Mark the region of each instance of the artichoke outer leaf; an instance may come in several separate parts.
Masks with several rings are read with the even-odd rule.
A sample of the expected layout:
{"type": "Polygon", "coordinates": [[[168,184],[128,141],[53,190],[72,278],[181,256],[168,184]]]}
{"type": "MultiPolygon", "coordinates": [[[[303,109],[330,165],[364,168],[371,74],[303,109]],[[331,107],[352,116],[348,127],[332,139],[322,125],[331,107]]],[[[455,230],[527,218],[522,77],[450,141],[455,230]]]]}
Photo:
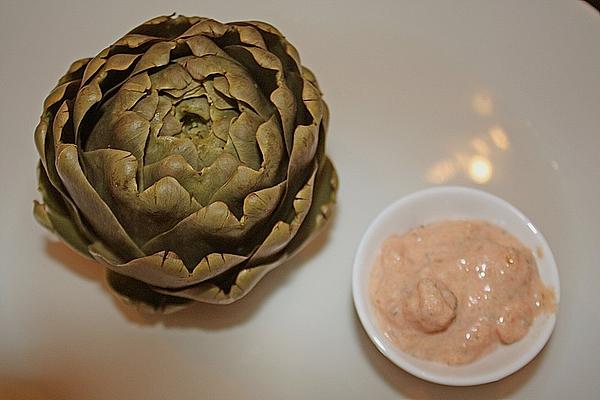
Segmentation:
{"type": "Polygon", "coordinates": [[[217,21],[207,18],[205,18],[200,20],[179,36],[179,38],[186,38],[194,36],[203,36],[213,38],[218,38],[223,36],[228,30],[227,26],[217,21]]]}
{"type": "MultiPolygon", "coordinates": [[[[90,242],[97,240],[96,235],[92,233],[81,217],[79,209],[74,205],[59,177],[58,173],[55,168],[54,161],[55,148],[51,145],[48,149],[48,160],[53,162],[44,166],[42,159],[38,165],[38,191],[42,194],[43,202],[54,212],[70,218],[78,228],[78,232],[85,238],[85,241],[90,242]]],[[[85,255],[89,256],[86,250],[85,255]]]]}
{"type": "Polygon", "coordinates": [[[70,144],[62,144],[57,148],[56,168],[69,194],[87,220],[101,240],[115,250],[123,259],[132,259],[144,256],[144,254],[128,235],[116,218],[113,213],[88,181],[79,163],[77,146],[70,144]]]}
{"type": "Polygon", "coordinates": [[[43,225],[48,231],[55,232],[54,226],[49,217],[47,209],[45,204],[41,203],[36,200],[34,200],[33,214],[39,224],[43,225]]]}
{"type": "Polygon", "coordinates": [[[303,223],[295,236],[286,248],[285,252],[292,256],[298,252],[310,242],[310,238],[315,235],[324,228],[331,218],[336,204],[336,195],[338,187],[338,178],[334,167],[330,159],[326,157],[317,175],[311,208],[303,223]]]}
{"type": "Polygon", "coordinates": [[[311,83],[314,87],[318,89],[319,93],[321,93],[320,90],[316,77],[312,71],[308,67],[302,66],[301,65],[302,74],[304,79],[311,83]]]}
{"type": "Polygon", "coordinates": [[[77,96],[75,100],[73,115],[75,133],[78,139],[78,134],[80,125],[88,111],[96,104],[101,101],[103,97],[97,78],[94,78],[89,84],[79,89],[77,96]]]}
{"type": "MultiPolygon", "coordinates": [[[[242,298],[253,289],[256,285],[266,274],[286,261],[288,257],[286,255],[276,261],[251,268],[247,268],[240,271],[237,275],[236,280],[228,292],[211,283],[197,285],[177,292],[179,296],[196,301],[217,304],[230,304],[242,298]]],[[[170,292],[159,290],[158,291],[165,294],[170,292]]]]}
{"type": "Polygon", "coordinates": [[[96,75],[106,63],[106,59],[105,58],[108,54],[108,48],[104,52],[91,59],[85,69],[81,82],[82,85],[86,85],[89,84],[90,80],[96,76],[96,75]]]}
{"type": "Polygon", "coordinates": [[[89,251],[92,256],[111,270],[119,274],[142,281],[148,284],[163,288],[179,288],[193,285],[213,277],[245,261],[249,257],[223,253],[211,253],[202,259],[190,273],[181,259],[173,252],[164,251],[130,261],[122,264],[114,255],[110,255],[110,251],[100,244],[94,244],[89,247],[89,251]]]}
{"type": "Polygon", "coordinates": [[[48,230],[58,235],[68,246],[87,258],[92,258],[88,251],[88,243],[84,236],[80,234],[78,228],[70,218],[69,216],[55,212],[44,204],[34,200],[34,208],[33,212],[36,220],[48,230]]]}
{"type": "Polygon", "coordinates": [[[302,187],[300,183],[305,182],[303,177],[307,175],[307,169],[315,162],[314,158],[318,147],[318,133],[317,126],[303,126],[301,125],[296,127],[294,135],[292,151],[290,157],[287,173],[288,181],[288,195],[292,195],[302,187]]]}
{"type": "Polygon", "coordinates": [[[285,144],[281,136],[281,132],[275,116],[272,116],[271,118],[259,126],[256,132],[256,140],[261,151],[263,161],[261,165],[261,171],[264,172],[266,185],[271,185],[283,175],[281,170],[285,169],[285,144]]]}
{"type": "Polygon", "coordinates": [[[171,52],[177,45],[173,42],[158,42],[154,44],[144,53],[135,66],[132,75],[149,70],[149,69],[166,65],[169,64],[171,52]]]}
{"type": "Polygon", "coordinates": [[[75,61],[70,65],[67,71],[59,80],[57,86],[59,86],[67,82],[74,81],[79,81],[82,79],[84,72],[92,58],[83,58],[75,61]]]}
{"type": "Polygon", "coordinates": [[[124,47],[131,51],[131,50],[135,50],[150,43],[154,43],[159,41],[162,39],[157,37],[142,34],[130,33],[117,40],[109,49],[124,47]]]}
{"type": "Polygon", "coordinates": [[[47,169],[48,157],[46,150],[46,141],[48,138],[49,129],[52,128],[54,116],[50,109],[57,104],[65,101],[75,95],[74,90],[76,90],[80,81],[77,80],[73,81],[68,81],[60,85],[53,89],[44,102],[44,112],[35,130],[34,139],[36,147],[43,165],[47,169]]]}
{"type": "Polygon", "coordinates": [[[72,108],[70,101],[64,101],[58,109],[53,121],[52,132],[53,144],[55,148],[62,143],[66,143],[71,142],[74,138],[73,131],[67,125],[71,120],[70,116],[72,108]]]}
{"type": "Polygon", "coordinates": [[[245,25],[237,25],[235,24],[231,27],[239,34],[240,42],[247,45],[265,50],[268,48],[262,36],[258,30],[253,27],[245,25]]]}
{"type": "Polygon", "coordinates": [[[320,124],[323,117],[324,111],[323,103],[319,89],[312,84],[309,80],[305,80],[303,86],[302,99],[304,104],[308,110],[312,117],[315,124],[320,124]]]}
{"type": "Polygon", "coordinates": [[[280,251],[286,246],[296,233],[310,209],[312,200],[314,183],[316,172],[315,170],[305,185],[295,196],[293,203],[294,216],[290,223],[281,220],[276,223],[269,234],[253,255],[251,260],[259,259],[268,257],[280,251]]]}
{"type": "Polygon", "coordinates": [[[141,56],[137,54],[114,54],[107,59],[103,67],[107,71],[124,71],[129,69],[141,56]]]}
{"type": "Polygon", "coordinates": [[[206,37],[202,36],[193,36],[182,40],[188,45],[193,55],[197,57],[202,57],[209,54],[214,55],[225,58],[230,58],[228,54],[221,48],[215,44],[212,40],[206,37]]]}
{"type": "Polygon", "coordinates": [[[62,194],[55,189],[50,182],[41,162],[38,166],[38,190],[42,194],[43,204],[34,200],[34,215],[37,221],[64,240],[68,245],[86,257],[91,257],[87,248],[91,240],[94,240],[93,236],[86,230],[82,230],[80,227],[81,222],[77,213],[73,215],[72,206],[64,200],[62,194]],[[75,215],[75,219],[71,216],[75,215]]]}
{"type": "Polygon", "coordinates": [[[296,111],[297,113],[297,106],[295,98],[291,90],[286,85],[282,85],[271,93],[270,99],[277,109],[280,116],[287,150],[289,155],[291,151],[293,143],[293,139],[296,111]]]}
{"type": "Polygon", "coordinates": [[[105,277],[108,286],[114,294],[126,303],[133,305],[142,311],[153,313],[162,313],[167,314],[178,311],[186,307],[192,300],[183,298],[161,294],[151,289],[149,285],[135,279],[119,274],[107,269],[105,277]]]}

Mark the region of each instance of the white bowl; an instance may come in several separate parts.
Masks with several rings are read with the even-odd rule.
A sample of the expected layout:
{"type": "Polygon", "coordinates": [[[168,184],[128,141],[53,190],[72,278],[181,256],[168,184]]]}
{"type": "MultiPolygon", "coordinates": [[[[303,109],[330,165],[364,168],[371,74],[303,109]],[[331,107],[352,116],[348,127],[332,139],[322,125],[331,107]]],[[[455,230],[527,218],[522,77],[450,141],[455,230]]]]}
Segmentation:
{"type": "Polygon", "coordinates": [[[542,281],[554,290],[557,306],[560,298],[559,277],[555,261],[549,246],[540,232],[528,218],[508,202],[483,191],[461,187],[436,187],[411,194],[395,202],[382,211],[371,224],[364,235],[358,248],[354,263],[352,287],[355,307],[361,322],[369,337],[380,351],[399,367],[420,378],[442,384],[458,386],[476,385],[496,381],[510,375],[524,366],[535,357],[549,339],[555,325],[556,313],[540,315],[534,322],[528,334],[522,340],[510,345],[500,345],[493,351],[472,363],[466,365],[454,366],[418,359],[396,348],[382,333],[378,326],[369,296],[368,285],[371,269],[383,241],[391,234],[401,234],[416,226],[446,219],[481,219],[496,224],[515,236],[524,244],[530,248],[535,256],[542,281]],[[542,249],[539,257],[537,249],[542,249]]]}

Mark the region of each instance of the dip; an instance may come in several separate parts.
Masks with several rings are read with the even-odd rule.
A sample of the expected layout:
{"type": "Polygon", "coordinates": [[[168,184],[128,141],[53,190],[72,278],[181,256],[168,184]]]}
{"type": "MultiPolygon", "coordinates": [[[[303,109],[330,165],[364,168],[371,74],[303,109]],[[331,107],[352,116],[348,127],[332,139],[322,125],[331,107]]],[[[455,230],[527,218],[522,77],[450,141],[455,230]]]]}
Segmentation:
{"type": "Polygon", "coordinates": [[[416,228],[401,236],[393,235],[385,240],[372,271],[369,284],[370,296],[378,322],[385,335],[401,350],[419,358],[453,365],[470,363],[493,349],[498,343],[511,344],[524,337],[536,316],[542,313],[554,311],[554,293],[541,282],[533,253],[514,237],[499,227],[481,220],[457,220],[438,222],[416,228]]]}

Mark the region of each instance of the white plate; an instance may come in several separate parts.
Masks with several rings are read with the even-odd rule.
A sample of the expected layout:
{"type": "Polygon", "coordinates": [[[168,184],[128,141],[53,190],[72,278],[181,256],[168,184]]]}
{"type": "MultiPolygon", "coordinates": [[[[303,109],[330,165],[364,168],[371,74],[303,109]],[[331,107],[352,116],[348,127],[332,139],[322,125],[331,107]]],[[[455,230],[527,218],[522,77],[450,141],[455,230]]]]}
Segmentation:
{"type": "Polygon", "coordinates": [[[499,380],[519,370],[535,357],[549,339],[556,321],[556,313],[540,315],[534,322],[528,334],[521,340],[509,346],[499,346],[493,352],[470,364],[461,366],[450,366],[418,359],[397,349],[379,328],[369,296],[369,282],[371,270],[384,240],[392,234],[400,235],[417,226],[443,220],[464,219],[481,219],[498,225],[516,237],[526,246],[531,249],[536,259],[540,276],[545,285],[554,290],[557,306],[560,298],[560,289],[558,272],[552,252],[542,234],[528,218],[508,202],[482,191],[461,187],[436,187],[408,195],[386,207],[371,224],[365,233],[358,248],[354,263],[352,287],[355,307],[367,334],[380,351],[401,368],[420,378],[442,384],[460,386],[483,384],[499,380]]]}

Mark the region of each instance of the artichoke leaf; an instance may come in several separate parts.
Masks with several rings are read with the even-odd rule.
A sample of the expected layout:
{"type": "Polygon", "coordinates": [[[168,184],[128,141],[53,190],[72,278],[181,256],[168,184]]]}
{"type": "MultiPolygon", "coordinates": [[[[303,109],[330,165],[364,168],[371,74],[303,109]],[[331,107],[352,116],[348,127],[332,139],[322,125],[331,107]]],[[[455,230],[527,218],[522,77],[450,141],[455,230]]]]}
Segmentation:
{"type": "Polygon", "coordinates": [[[297,105],[295,97],[290,89],[284,83],[271,93],[270,100],[275,106],[281,119],[285,143],[288,154],[289,155],[293,146],[293,137],[296,117],[297,109],[297,105]]]}
{"type": "Polygon", "coordinates": [[[46,141],[47,137],[48,129],[49,128],[48,123],[49,115],[46,113],[41,116],[38,124],[35,129],[34,138],[35,145],[37,150],[40,157],[40,161],[43,167],[47,169],[46,141]]]}
{"type": "Polygon", "coordinates": [[[173,136],[159,136],[149,135],[148,142],[144,158],[145,165],[149,165],[158,162],[171,155],[181,155],[194,169],[198,164],[198,151],[192,140],[185,138],[181,138],[173,136]]]}
{"type": "Polygon", "coordinates": [[[81,224],[78,213],[73,214],[72,209],[64,200],[62,194],[53,187],[49,180],[44,168],[39,163],[38,168],[38,189],[42,196],[43,204],[34,200],[34,215],[37,221],[49,230],[55,233],[60,237],[71,247],[86,257],[90,257],[87,248],[89,242],[96,239],[87,231],[80,228],[81,224]],[[76,218],[70,216],[75,214],[76,218]]]}
{"type": "MultiPolygon", "coordinates": [[[[152,81],[149,75],[145,72],[136,75],[127,79],[120,88],[120,90],[125,91],[136,93],[147,93],[152,87],[152,81]]],[[[126,105],[122,107],[118,107],[119,111],[128,109],[132,106],[126,105]]]]}
{"type": "Polygon", "coordinates": [[[156,90],[173,90],[171,89],[181,90],[187,88],[193,81],[193,79],[189,73],[179,64],[171,64],[150,75],[150,77],[152,84],[152,88],[156,90]]]}
{"type": "Polygon", "coordinates": [[[45,204],[41,203],[34,199],[34,204],[33,213],[36,220],[39,223],[51,232],[55,232],[53,224],[48,214],[49,214],[48,210],[45,204]]]}
{"type": "MultiPolygon", "coordinates": [[[[114,135],[113,130],[120,129],[116,125],[126,112],[132,113],[131,109],[139,103],[142,99],[146,98],[146,90],[148,90],[150,82],[148,76],[140,76],[133,80],[122,86],[118,92],[100,107],[100,116],[86,142],[85,146],[87,150],[92,150],[100,148],[105,148],[113,145],[114,135]]],[[[139,118],[148,121],[154,116],[153,112],[149,119],[147,115],[138,112],[139,118]]],[[[157,104],[155,104],[153,111],[155,111],[157,104]]],[[[154,101],[158,103],[158,97],[154,101]]]]}
{"type": "Polygon", "coordinates": [[[138,56],[127,54],[116,54],[105,60],[100,55],[93,59],[88,66],[85,73],[84,80],[75,100],[74,115],[74,123],[77,141],[79,138],[78,134],[80,126],[90,109],[95,105],[102,101],[105,96],[108,97],[108,93],[113,91],[119,88],[123,82],[121,77],[121,82],[115,82],[112,87],[106,89],[107,93],[103,93],[101,86],[105,80],[119,72],[129,69],[134,62],[138,59],[138,56]],[[96,67],[95,62],[101,59],[103,64],[98,67],[98,70],[93,72],[93,77],[87,76],[88,70],[96,67]]]}
{"type": "Polygon", "coordinates": [[[296,117],[297,108],[296,99],[293,93],[286,84],[285,76],[281,62],[276,56],[269,52],[258,48],[248,48],[237,45],[227,46],[227,51],[243,65],[259,77],[266,77],[265,70],[270,70],[275,72],[275,77],[274,82],[262,82],[263,90],[271,86],[277,86],[270,94],[270,100],[277,110],[280,116],[283,129],[286,146],[289,154],[292,146],[292,140],[296,117]]]}
{"type": "Polygon", "coordinates": [[[106,149],[122,150],[131,153],[135,158],[141,162],[143,161],[145,148],[150,130],[150,122],[134,111],[126,111],[117,116],[116,121],[100,121],[95,127],[87,142],[86,147],[87,152],[106,149]]]}
{"type": "Polygon", "coordinates": [[[203,189],[200,179],[200,174],[180,155],[175,154],[166,157],[158,162],[144,166],[144,170],[143,174],[144,180],[144,187],[149,187],[161,179],[167,177],[171,177],[177,180],[182,187],[188,192],[201,204],[203,204],[199,199],[203,189]]]}
{"type": "Polygon", "coordinates": [[[298,230],[309,210],[311,205],[313,193],[314,182],[316,174],[316,168],[311,175],[308,181],[296,195],[293,201],[293,218],[288,222],[284,220],[279,220],[273,227],[270,233],[259,247],[252,257],[250,261],[266,258],[281,251],[292,239],[298,230]]]}
{"type": "Polygon", "coordinates": [[[52,134],[53,140],[53,144],[55,148],[62,143],[72,143],[74,139],[74,135],[72,125],[68,123],[71,122],[71,117],[70,119],[72,109],[71,102],[67,100],[65,100],[58,109],[53,122],[52,134]]]}
{"type": "Polygon", "coordinates": [[[244,44],[265,50],[268,48],[260,32],[253,27],[249,25],[239,25],[235,24],[231,27],[239,34],[240,42],[244,44]]]}
{"type": "MultiPolygon", "coordinates": [[[[75,91],[78,87],[80,82],[79,80],[70,80],[57,86],[47,97],[44,102],[44,111],[35,130],[34,139],[36,147],[43,165],[46,167],[47,161],[45,145],[49,127],[53,122],[54,114],[51,110],[55,105],[69,99],[72,99],[75,95],[75,91]]],[[[61,80],[65,78],[64,76],[61,80]]]]}
{"type": "Polygon", "coordinates": [[[239,22],[235,24],[238,25],[247,26],[251,26],[260,31],[264,32],[280,37],[284,37],[282,33],[276,28],[272,25],[266,22],[253,20],[254,21],[249,21],[239,22]]]}
{"type": "Polygon", "coordinates": [[[232,110],[222,110],[215,107],[214,102],[210,109],[210,118],[212,121],[212,134],[224,142],[228,141],[229,131],[232,121],[240,114],[236,111],[232,110]]]}
{"type": "Polygon", "coordinates": [[[61,103],[67,99],[72,99],[75,95],[78,88],[80,84],[80,80],[72,80],[64,83],[54,88],[51,92],[46,98],[43,106],[44,110],[48,110],[55,105],[61,103]]]}
{"type": "Polygon", "coordinates": [[[300,124],[295,130],[292,151],[290,157],[287,174],[290,185],[290,194],[298,189],[299,183],[303,182],[302,178],[306,173],[307,168],[313,163],[318,145],[318,126],[314,125],[305,126],[300,124]]]}
{"type": "Polygon", "coordinates": [[[305,80],[303,85],[302,98],[304,104],[311,115],[313,120],[313,124],[320,124],[323,117],[324,111],[323,101],[322,101],[320,92],[318,88],[312,84],[309,80],[305,80]]]}
{"type": "Polygon", "coordinates": [[[206,37],[202,36],[194,36],[184,39],[185,42],[188,46],[193,55],[197,57],[201,57],[207,55],[214,55],[225,58],[230,58],[228,54],[222,49],[212,40],[206,37]]]}
{"type": "Polygon", "coordinates": [[[133,111],[137,113],[141,116],[148,121],[150,121],[150,125],[152,126],[153,119],[155,119],[157,112],[158,108],[159,100],[158,92],[155,90],[151,90],[150,93],[143,96],[140,99],[131,109],[133,111]]]}
{"type": "Polygon", "coordinates": [[[187,30],[178,37],[183,39],[195,36],[202,36],[212,38],[218,38],[223,36],[228,30],[227,26],[219,22],[212,19],[207,18],[203,18],[197,22],[187,30]]]}
{"type": "MultiPolygon", "coordinates": [[[[217,190],[213,194],[209,202],[218,201],[222,201],[233,207],[251,192],[275,185],[277,182],[282,180],[285,168],[283,143],[281,137],[281,133],[275,117],[273,116],[267,121],[261,124],[256,131],[255,137],[263,159],[260,169],[256,170],[243,167],[239,167],[235,173],[217,190]]],[[[237,209],[233,211],[239,215],[237,209]]]]}
{"type": "Polygon", "coordinates": [[[181,35],[194,24],[205,19],[204,17],[186,17],[186,16],[171,14],[173,15],[154,18],[144,23],[131,31],[129,34],[142,34],[157,37],[163,40],[166,39],[170,40],[178,37],[181,35]]]}
{"type": "Polygon", "coordinates": [[[218,76],[222,76],[226,79],[229,86],[229,94],[235,99],[252,108],[263,120],[267,120],[272,113],[272,107],[258,88],[257,84],[254,81],[243,66],[230,58],[226,58],[213,55],[207,55],[197,58],[190,59],[185,62],[185,67],[192,77],[199,81],[204,81],[206,77],[214,75],[218,76]]]}
{"type": "Polygon", "coordinates": [[[309,243],[310,237],[316,235],[322,229],[323,229],[332,217],[336,202],[336,195],[338,187],[338,177],[331,161],[328,157],[325,157],[324,163],[320,168],[316,178],[311,207],[297,233],[287,246],[285,252],[292,256],[299,252],[303,247],[309,243]]]}
{"type": "Polygon", "coordinates": [[[256,267],[241,270],[237,275],[235,282],[227,291],[212,282],[204,282],[196,285],[181,289],[171,290],[160,288],[152,288],[161,294],[174,296],[200,302],[215,304],[229,304],[238,300],[247,294],[260,280],[265,275],[270,271],[286,261],[287,255],[276,261],[256,267]]]}
{"type": "Polygon", "coordinates": [[[89,84],[90,80],[96,76],[96,75],[106,63],[106,57],[108,56],[110,48],[108,48],[90,60],[86,67],[83,75],[81,85],[85,85],[89,84]]]}
{"type": "Polygon", "coordinates": [[[109,48],[114,50],[115,48],[124,47],[128,49],[133,50],[137,49],[149,43],[154,43],[161,40],[161,39],[155,36],[140,34],[134,34],[130,33],[119,39],[109,48]]]}
{"type": "Polygon", "coordinates": [[[301,67],[303,78],[308,81],[316,88],[320,91],[320,86],[319,88],[318,82],[315,75],[314,74],[310,69],[304,66],[301,67]]]}
{"type": "Polygon", "coordinates": [[[264,181],[265,185],[272,185],[275,181],[280,179],[285,170],[285,146],[282,137],[280,127],[275,116],[272,116],[269,120],[260,125],[256,132],[256,139],[259,148],[262,154],[262,160],[261,171],[264,171],[264,181]]]}
{"type": "Polygon", "coordinates": [[[244,165],[254,170],[258,170],[262,161],[258,146],[256,142],[256,132],[258,128],[264,121],[256,114],[250,111],[244,111],[236,119],[232,121],[229,131],[229,136],[231,139],[237,156],[244,165]]]}
{"type": "Polygon", "coordinates": [[[213,194],[230,179],[237,170],[239,163],[237,159],[227,152],[223,152],[218,157],[213,164],[202,169],[198,182],[197,190],[193,192],[196,199],[203,205],[208,205],[213,194]]]}
{"type": "MultiPolygon", "coordinates": [[[[245,199],[243,209],[243,216],[239,219],[231,212],[226,204],[221,202],[214,202],[184,219],[169,231],[157,236],[145,243],[142,247],[146,253],[154,253],[164,249],[169,249],[181,256],[187,266],[196,265],[203,256],[203,251],[197,247],[207,241],[218,241],[223,245],[228,242],[238,241],[253,228],[268,220],[281,201],[285,188],[285,181],[276,186],[251,193],[245,199]]],[[[247,246],[261,238],[247,239],[247,246]]],[[[237,253],[243,255],[250,255],[250,249],[245,253],[237,253]]]]}
{"type": "Polygon", "coordinates": [[[301,65],[301,62],[299,54],[297,50],[290,42],[286,40],[283,34],[276,28],[272,25],[261,21],[251,21],[247,23],[253,26],[269,35],[279,38],[279,44],[283,46],[284,53],[291,58],[297,66],[301,65]]]}
{"type": "Polygon", "coordinates": [[[177,45],[173,42],[157,42],[150,47],[142,56],[136,64],[132,73],[133,76],[152,68],[165,66],[170,62],[171,52],[177,45]]]}
{"type": "Polygon", "coordinates": [[[161,294],[151,289],[149,285],[138,280],[119,274],[107,269],[106,272],[106,281],[108,286],[116,296],[126,303],[136,306],[142,311],[149,312],[158,312],[166,314],[178,311],[186,307],[192,300],[161,294]]]}
{"type": "Polygon", "coordinates": [[[95,77],[89,84],[84,86],[79,89],[75,102],[73,114],[74,123],[74,127],[76,135],[76,143],[79,143],[79,134],[78,134],[81,123],[89,110],[96,104],[102,100],[103,96],[98,80],[95,77]]]}
{"type": "Polygon", "coordinates": [[[243,166],[238,166],[235,172],[228,181],[211,196],[208,202],[209,204],[215,202],[222,202],[226,204],[230,207],[234,214],[239,216],[241,211],[242,201],[248,194],[255,190],[262,189],[258,186],[262,177],[262,173],[253,169],[243,166]]]}
{"type": "Polygon", "coordinates": [[[140,248],[135,244],[118,221],[111,210],[94,189],[84,174],[78,159],[78,151],[76,146],[71,144],[62,144],[57,148],[56,163],[56,168],[70,196],[76,204],[101,240],[114,249],[122,259],[131,259],[140,257],[144,255],[140,248]]]}
{"type": "Polygon", "coordinates": [[[83,78],[83,76],[86,68],[89,63],[93,58],[83,58],[75,61],[70,65],[67,71],[58,81],[57,86],[60,86],[65,83],[73,81],[78,81],[78,85],[83,78]]]}
{"type": "MultiPolygon", "coordinates": [[[[96,240],[89,232],[80,228],[81,221],[73,218],[69,212],[70,208],[65,203],[60,193],[52,186],[47,177],[45,171],[40,165],[38,168],[39,184],[38,189],[42,195],[43,203],[34,200],[34,215],[37,221],[50,231],[55,233],[67,243],[72,248],[87,257],[90,257],[87,247],[91,240],[96,240]]],[[[78,214],[74,214],[78,218],[78,214]]]]}
{"type": "Polygon", "coordinates": [[[43,196],[45,203],[51,207],[57,207],[59,203],[61,207],[65,207],[65,211],[59,211],[63,215],[69,215],[77,226],[80,233],[89,241],[94,240],[95,236],[84,224],[79,214],[79,211],[68,194],[58,174],[55,164],[55,156],[56,146],[58,146],[63,138],[62,130],[66,125],[71,132],[68,136],[72,137],[72,125],[69,120],[65,120],[66,113],[64,111],[70,108],[71,101],[65,100],[61,107],[62,111],[59,117],[54,120],[53,124],[59,133],[55,133],[51,125],[49,127],[49,120],[52,116],[48,111],[43,115],[35,133],[36,142],[36,146],[43,146],[43,153],[40,151],[40,163],[38,166],[38,175],[39,189],[43,196]],[[56,198],[57,200],[49,202],[48,198],[56,198]]]}
{"type": "MultiPolygon", "coordinates": [[[[278,83],[281,83],[284,79],[283,66],[280,59],[274,54],[265,48],[255,47],[248,47],[241,45],[232,45],[226,47],[228,54],[234,53],[239,55],[242,52],[246,53],[252,58],[253,62],[258,67],[276,72],[278,83]]],[[[242,65],[248,66],[248,56],[242,58],[247,62],[241,62],[242,65]]],[[[235,59],[239,61],[238,57],[234,57],[235,59]]],[[[249,69],[255,69],[254,67],[249,69]]]]}
{"type": "Polygon", "coordinates": [[[216,76],[211,80],[203,81],[203,86],[211,99],[213,107],[219,110],[232,110],[237,116],[239,113],[239,109],[235,105],[235,100],[230,93],[229,88],[229,82],[223,76],[216,76]]]}
{"type": "Polygon", "coordinates": [[[76,225],[68,215],[57,213],[46,205],[37,201],[34,201],[34,208],[33,212],[36,220],[48,230],[58,235],[68,246],[76,251],[80,254],[91,259],[88,249],[89,242],[86,239],[79,231],[76,225]]]}
{"type": "Polygon", "coordinates": [[[98,261],[114,272],[130,277],[161,288],[170,288],[175,289],[193,285],[215,276],[245,261],[249,257],[225,253],[211,253],[204,257],[190,272],[176,253],[168,251],[163,251],[123,263],[107,254],[107,249],[97,245],[90,245],[89,250],[90,254],[98,261]]]}
{"type": "Polygon", "coordinates": [[[113,71],[125,71],[129,69],[141,56],[137,54],[121,54],[117,53],[107,58],[106,61],[102,67],[104,73],[107,74],[113,71]]]}
{"type": "Polygon", "coordinates": [[[42,195],[43,200],[46,205],[62,215],[69,215],[77,227],[79,232],[89,241],[95,240],[95,236],[83,222],[81,218],[79,209],[74,204],[62,182],[55,167],[55,147],[49,144],[46,153],[48,163],[44,164],[42,158],[38,166],[38,189],[42,195]]]}
{"type": "Polygon", "coordinates": [[[177,222],[198,210],[200,206],[174,177],[168,176],[163,177],[140,193],[136,183],[137,166],[138,162],[134,156],[124,151],[113,149],[102,149],[83,153],[83,159],[88,178],[97,193],[108,207],[113,211],[123,227],[137,243],[142,243],[155,236],[172,228],[177,222]]]}

